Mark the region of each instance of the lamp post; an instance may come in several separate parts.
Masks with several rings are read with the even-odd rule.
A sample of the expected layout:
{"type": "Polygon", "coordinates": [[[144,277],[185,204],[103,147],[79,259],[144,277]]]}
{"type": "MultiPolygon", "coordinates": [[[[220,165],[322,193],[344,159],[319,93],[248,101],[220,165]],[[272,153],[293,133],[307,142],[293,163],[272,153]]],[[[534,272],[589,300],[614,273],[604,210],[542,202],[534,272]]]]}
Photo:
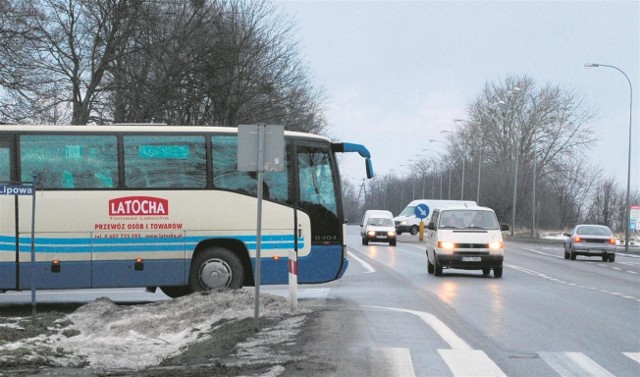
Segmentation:
{"type": "MultiPolygon", "coordinates": [[[[516,219],[517,195],[518,172],[519,160],[519,145],[521,141],[520,133],[518,128],[518,130],[513,131],[515,135],[516,131],[518,132],[518,136],[517,141],[514,135],[514,144],[515,157],[514,180],[513,192],[512,207],[512,225],[510,231],[511,236],[514,236],[514,231],[516,219]]],[[[501,100],[497,102],[500,105],[506,105],[506,101],[501,100]]]]}
{"type": "Polygon", "coordinates": [[[631,158],[632,136],[632,112],[633,104],[632,95],[633,91],[631,81],[625,72],[616,66],[610,65],[591,63],[587,63],[583,66],[586,68],[605,67],[614,69],[621,73],[626,79],[628,81],[630,93],[629,118],[628,155],[628,163],[626,197],[626,205],[625,228],[625,253],[628,253],[630,224],[629,225],[630,217],[630,190],[631,168],[631,158]]]}

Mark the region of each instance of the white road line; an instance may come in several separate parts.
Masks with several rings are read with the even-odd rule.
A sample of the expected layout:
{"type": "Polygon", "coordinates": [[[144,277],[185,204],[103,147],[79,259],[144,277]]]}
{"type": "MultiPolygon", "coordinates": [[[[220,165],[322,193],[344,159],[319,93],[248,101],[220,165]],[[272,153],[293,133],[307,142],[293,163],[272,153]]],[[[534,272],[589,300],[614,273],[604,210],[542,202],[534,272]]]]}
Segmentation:
{"type": "Polygon", "coordinates": [[[640,363],[640,352],[624,352],[623,354],[628,357],[637,362],[638,363],[640,363]]]}
{"type": "Polygon", "coordinates": [[[368,348],[368,357],[370,368],[370,376],[375,377],[415,377],[415,373],[409,349],[405,348],[368,348]]]}
{"type": "Polygon", "coordinates": [[[472,377],[476,376],[480,377],[497,376],[506,377],[506,375],[483,351],[477,350],[445,350],[439,349],[438,351],[441,356],[449,368],[452,372],[454,376],[459,376],[472,377]]]}
{"type": "Polygon", "coordinates": [[[595,287],[590,287],[574,283],[569,282],[559,279],[554,278],[539,272],[522,267],[507,263],[503,263],[505,267],[514,269],[518,271],[548,280],[552,282],[582,289],[594,290],[606,294],[627,299],[632,299],[640,302],[640,297],[627,295],[617,292],[610,291],[605,289],[599,289],[595,287]]]}
{"type": "Polygon", "coordinates": [[[367,271],[366,273],[371,273],[376,271],[371,265],[362,259],[358,257],[353,253],[352,252],[348,252],[348,255],[352,258],[357,262],[361,264],[367,271]]]}
{"type": "Polygon", "coordinates": [[[461,338],[456,334],[445,324],[434,315],[430,313],[397,308],[373,306],[368,306],[373,308],[389,310],[408,313],[418,316],[420,318],[436,332],[443,340],[449,344],[452,349],[459,350],[471,350],[472,348],[461,338]]]}
{"type": "Polygon", "coordinates": [[[562,259],[565,257],[543,252],[538,250],[533,249],[524,247],[522,247],[520,248],[529,251],[547,256],[553,257],[555,258],[562,259]]]}
{"type": "Polygon", "coordinates": [[[578,352],[540,352],[539,354],[544,361],[563,377],[575,376],[576,377],[588,376],[597,377],[616,377],[610,373],[595,362],[583,354],[578,352]]]}

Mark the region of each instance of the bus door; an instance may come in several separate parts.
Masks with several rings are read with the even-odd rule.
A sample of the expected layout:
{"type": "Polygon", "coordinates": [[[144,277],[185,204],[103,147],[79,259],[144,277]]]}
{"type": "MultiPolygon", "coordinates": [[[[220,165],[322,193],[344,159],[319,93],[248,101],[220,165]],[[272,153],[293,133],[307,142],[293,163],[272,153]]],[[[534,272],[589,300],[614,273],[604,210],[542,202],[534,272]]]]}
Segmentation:
{"type": "MultiPolygon", "coordinates": [[[[16,211],[14,209],[17,204],[17,198],[12,195],[0,195],[0,291],[6,289],[18,289],[18,261],[19,255],[17,252],[15,220],[16,211]]],[[[14,165],[12,142],[11,137],[0,136],[0,184],[6,184],[13,181],[12,173],[14,165]]]]}
{"type": "Polygon", "coordinates": [[[309,141],[296,141],[295,150],[295,167],[297,172],[295,181],[298,237],[302,237],[305,248],[299,250],[298,256],[299,266],[298,275],[300,283],[311,282],[322,282],[336,279],[339,275],[344,262],[343,236],[343,219],[340,198],[338,176],[335,159],[329,144],[309,141]]]}

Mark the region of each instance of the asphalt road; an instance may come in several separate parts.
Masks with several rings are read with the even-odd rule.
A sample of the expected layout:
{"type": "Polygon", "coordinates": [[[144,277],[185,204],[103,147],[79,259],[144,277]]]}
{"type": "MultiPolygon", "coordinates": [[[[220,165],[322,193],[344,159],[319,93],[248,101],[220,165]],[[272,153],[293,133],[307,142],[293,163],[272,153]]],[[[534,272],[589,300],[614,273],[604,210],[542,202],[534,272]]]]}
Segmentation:
{"type": "MultiPolygon", "coordinates": [[[[614,263],[602,262],[600,258],[579,257],[576,261],[564,260],[561,244],[506,243],[504,277],[483,276],[480,271],[446,270],[441,278],[427,273],[425,246],[417,237],[402,234],[396,247],[380,244],[361,245],[357,227],[349,227],[349,269],[341,280],[326,284],[299,286],[300,305],[316,309],[297,341],[299,361],[288,364],[280,376],[403,376],[640,376],[640,256],[618,254],[614,263]]],[[[167,299],[160,292],[153,295],[137,289],[115,291],[119,302],[144,302],[167,299]]],[[[69,298],[41,295],[38,301],[88,301],[107,294],[110,290],[69,291],[69,298]]],[[[288,295],[287,286],[263,286],[260,291],[288,295]]]]}
{"type": "Polygon", "coordinates": [[[316,296],[314,303],[325,312],[307,331],[304,354],[314,356],[314,362],[287,369],[287,375],[402,376],[640,376],[640,258],[618,254],[615,263],[603,263],[600,258],[579,257],[576,261],[565,260],[560,244],[507,243],[503,278],[486,277],[479,271],[445,270],[442,278],[427,274],[424,244],[415,237],[401,235],[397,247],[380,244],[362,245],[356,227],[349,227],[350,268],[342,280],[319,286],[301,287],[301,298],[316,296]]]}

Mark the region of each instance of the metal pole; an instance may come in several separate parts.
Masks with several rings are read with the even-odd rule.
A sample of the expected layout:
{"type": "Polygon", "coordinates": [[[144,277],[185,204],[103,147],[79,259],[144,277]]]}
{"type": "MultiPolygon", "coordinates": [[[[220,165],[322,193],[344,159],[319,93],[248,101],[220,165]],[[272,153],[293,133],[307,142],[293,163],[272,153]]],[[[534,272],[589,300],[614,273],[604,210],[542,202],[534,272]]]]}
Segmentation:
{"type": "Polygon", "coordinates": [[[513,194],[512,213],[512,219],[511,236],[515,235],[514,234],[515,222],[516,215],[517,193],[517,186],[518,180],[517,178],[518,174],[519,156],[518,145],[516,145],[515,156],[514,182],[513,194]]]}
{"type": "Polygon", "coordinates": [[[480,200],[479,202],[480,195],[481,175],[482,154],[482,145],[481,145],[479,154],[478,169],[478,178],[477,187],[476,202],[479,206],[480,204],[480,200]]]}
{"type": "Polygon", "coordinates": [[[33,176],[32,199],[32,213],[31,236],[31,290],[32,312],[32,321],[35,322],[36,320],[36,269],[35,246],[35,219],[36,197],[37,176],[35,175],[33,176]]]}
{"type": "Polygon", "coordinates": [[[533,180],[532,185],[533,183],[532,198],[532,223],[531,238],[533,241],[536,237],[536,222],[535,224],[536,216],[536,164],[537,166],[536,159],[537,157],[535,148],[534,147],[533,156],[533,180]]]}
{"type": "Polygon", "coordinates": [[[461,190],[461,199],[459,200],[464,200],[464,189],[465,171],[465,160],[463,156],[462,165],[462,171],[461,190]]]}
{"type": "Polygon", "coordinates": [[[257,228],[255,276],[255,302],[254,313],[255,331],[259,332],[260,328],[259,321],[259,310],[260,300],[259,296],[261,277],[260,279],[261,261],[261,233],[262,211],[263,179],[264,149],[265,125],[259,125],[258,129],[259,133],[258,138],[258,157],[257,176],[258,180],[257,185],[257,228]]]}

